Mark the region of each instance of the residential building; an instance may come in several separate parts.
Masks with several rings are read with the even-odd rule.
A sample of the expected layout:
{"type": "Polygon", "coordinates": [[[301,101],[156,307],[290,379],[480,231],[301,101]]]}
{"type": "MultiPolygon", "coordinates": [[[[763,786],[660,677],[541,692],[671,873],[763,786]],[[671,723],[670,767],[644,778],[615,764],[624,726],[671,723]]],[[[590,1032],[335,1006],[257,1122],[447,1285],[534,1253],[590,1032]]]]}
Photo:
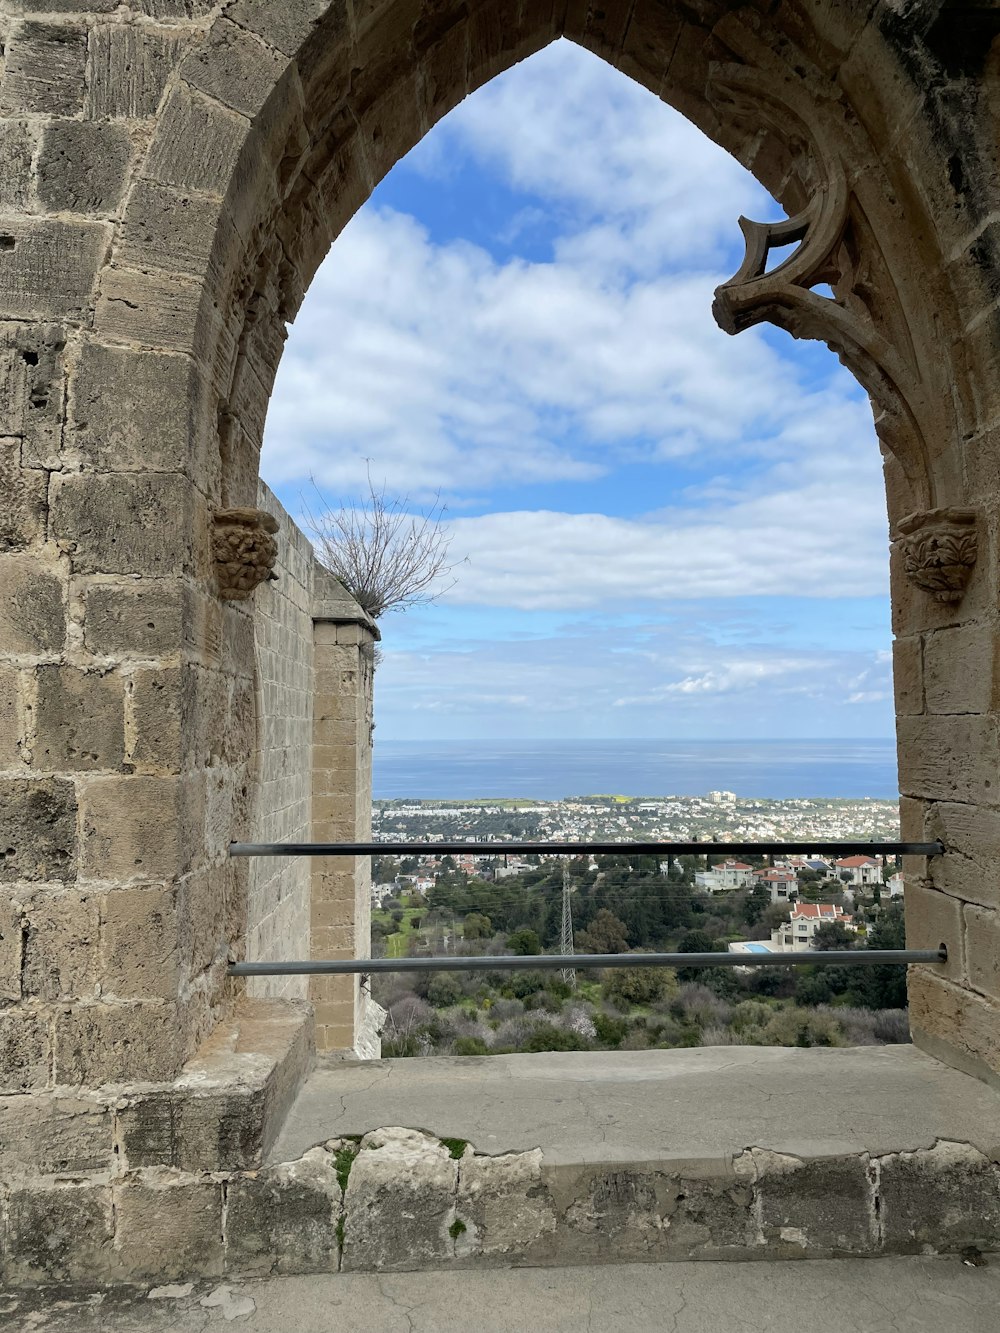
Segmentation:
{"type": "Polygon", "coordinates": [[[697,872],[695,878],[697,885],[711,894],[750,887],[755,873],[752,866],[736,861],[726,861],[703,872],[697,872]]]}
{"type": "Polygon", "coordinates": [[[765,887],[769,890],[772,903],[788,903],[797,897],[799,889],[797,876],[793,870],[784,868],[769,868],[758,872],[754,875],[754,883],[765,887]]]}
{"type": "Polygon", "coordinates": [[[880,884],[882,875],[881,864],[874,858],[861,855],[856,855],[839,860],[835,862],[835,870],[838,876],[849,874],[850,878],[849,883],[855,887],[860,887],[880,884]]]}
{"type": "Polygon", "coordinates": [[[788,922],[772,932],[771,941],[785,952],[812,949],[816,930],[822,925],[835,922],[855,931],[851,917],[838,906],[831,904],[797,903],[793,908],[788,922]]]}

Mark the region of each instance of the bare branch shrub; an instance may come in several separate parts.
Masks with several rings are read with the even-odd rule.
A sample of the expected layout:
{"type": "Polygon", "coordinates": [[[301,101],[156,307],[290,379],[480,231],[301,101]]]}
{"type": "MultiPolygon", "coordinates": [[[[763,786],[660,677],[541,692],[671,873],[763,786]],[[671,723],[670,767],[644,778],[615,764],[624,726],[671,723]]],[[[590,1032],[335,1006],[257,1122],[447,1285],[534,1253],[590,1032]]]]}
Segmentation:
{"type": "Polygon", "coordinates": [[[316,541],[320,562],[338,579],[364,610],[376,620],[389,610],[400,610],[434,601],[455,584],[455,579],[441,586],[458,562],[447,561],[453,534],[442,522],[446,509],[438,495],[425,511],[413,513],[408,496],[396,497],[388,495],[385,482],[378,488],[373,482],[369,468],[367,494],[360,502],[332,508],[314,484],[320,506],[316,515],[306,508],[307,527],[316,541]]]}

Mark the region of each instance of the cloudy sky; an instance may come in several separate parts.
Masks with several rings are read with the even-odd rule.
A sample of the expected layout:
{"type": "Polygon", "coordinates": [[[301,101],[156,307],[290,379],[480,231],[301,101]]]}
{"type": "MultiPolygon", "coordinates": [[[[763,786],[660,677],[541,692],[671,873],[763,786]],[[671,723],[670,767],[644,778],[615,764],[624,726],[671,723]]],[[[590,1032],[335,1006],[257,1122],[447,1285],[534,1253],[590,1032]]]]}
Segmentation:
{"type": "Polygon", "coordinates": [[[780,217],[777,206],[746,172],[678,115],[589,53],[560,41],[468,98],[398,165],[333,246],[291,331],[269,412],[262,473],[294,516],[316,503],[313,481],[330,502],[346,502],[363,490],[367,472],[418,507],[442,496],[453,531],[454,585],[436,605],[385,618],[376,694],[379,739],[531,737],[796,738],[891,736],[886,516],[880,463],[867,399],[829,351],[767,328],[730,338],[716,328],[710,311],[713,288],[737,269],[743,253],[737,217],[780,217]]]}

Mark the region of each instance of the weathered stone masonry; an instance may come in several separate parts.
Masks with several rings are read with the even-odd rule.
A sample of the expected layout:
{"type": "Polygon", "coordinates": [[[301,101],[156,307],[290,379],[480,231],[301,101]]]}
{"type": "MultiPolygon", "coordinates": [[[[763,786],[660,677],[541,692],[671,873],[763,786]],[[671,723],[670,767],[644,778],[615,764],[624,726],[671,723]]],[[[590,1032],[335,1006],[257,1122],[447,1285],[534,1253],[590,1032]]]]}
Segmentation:
{"type": "MultiPolygon", "coordinates": [[[[328,246],[387,170],[467,92],[562,34],[585,45],[671,103],[742,161],[786,207],[788,224],[746,224],[747,262],[717,294],[717,318],[734,333],[762,319],[830,344],[870,392],[886,464],[900,769],[906,837],[940,836],[949,850],[929,867],[912,865],[906,907],[911,944],[949,946],[947,967],[914,969],[909,986],[915,1037],[926,1049],[988,1080],[1000,1076],[1000,737],[998,714],[1000,460],[1000,272],[997,213],[1000,19],[992,4],[881,0],[610,0],[601,7],[577,0],[0,0],[0,464],[5,502],[0,520],[0,1058],[4,1089],[46,1123],[64,1088],[109,1103],[110,1089],[149,1080],[180,1116],[184,1066],[248,1013],[226,971],[230,956],[303,942],[305,927],[327,949],[362,945],[361,883],[282,865],[255,869],[227,860],[228,841],[301,825],[310,799],[317,829],[342,829],[351,818],[339,765],[364,731],[363,689],[342,676],[351,631],[320,617],[312,644],[331,687],[311,726],[330,720],[330,778],[280,775],[282,748],[306,744],[303,658],[310,636],[298,536],[255,528],[252,577],[234,584],[217,560],[220,529],[236,511],[262,508],[256,469],[266,407],[286,330],[328,246]],[[767,272],[767,251],[789,239],[798,243],[787,262],[767,272]],[[274,654],[274,635],[288,635],[298,667],[274,654]],[[278,583],[266,581],[270,538],[277,538],[278,583]]],[[[354,985],[313,989],[324,1044],[339,1044],[365,1004],[354,985]]],[[[273,1011],[310,1021],[291,999],[269,999],[273,1011]]]]}

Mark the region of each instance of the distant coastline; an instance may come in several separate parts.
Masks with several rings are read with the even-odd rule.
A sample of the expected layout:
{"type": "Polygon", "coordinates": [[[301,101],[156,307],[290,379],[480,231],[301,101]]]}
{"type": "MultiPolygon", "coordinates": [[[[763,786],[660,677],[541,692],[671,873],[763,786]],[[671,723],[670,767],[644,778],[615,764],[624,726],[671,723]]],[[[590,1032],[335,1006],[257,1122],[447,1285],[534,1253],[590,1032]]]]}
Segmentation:
{"type": "Polygon", "coordinates": [[[375,732],[373,796],[377,799],[401,798],[454,800],[511,799],[561,800],[575,794],[602,792],[633,796],[693,796],[715,789],[731,790],[741,797],[780,800],[803,798],[896,800],[898,793],[895,741],[890,739],[733,741],[681,741],[654,739],[564,740],[382,741],[375,732]]]}

